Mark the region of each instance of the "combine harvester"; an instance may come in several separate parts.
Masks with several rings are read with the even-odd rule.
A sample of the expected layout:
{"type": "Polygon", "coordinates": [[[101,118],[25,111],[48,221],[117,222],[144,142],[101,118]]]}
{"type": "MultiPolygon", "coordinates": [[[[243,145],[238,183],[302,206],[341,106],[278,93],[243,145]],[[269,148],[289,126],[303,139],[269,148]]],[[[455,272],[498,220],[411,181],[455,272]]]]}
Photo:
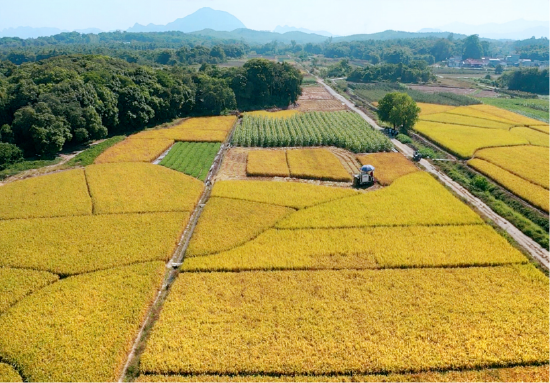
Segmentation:
{"type": "Polygon", "coordinates": [[[353,186],[358,188],[365,187],[369,187],[373,185],[375,181],[374,174],[375,167],[371,165],[363,165],[360,170],[360,174],[355,174],[353,178],[353,186]]]}

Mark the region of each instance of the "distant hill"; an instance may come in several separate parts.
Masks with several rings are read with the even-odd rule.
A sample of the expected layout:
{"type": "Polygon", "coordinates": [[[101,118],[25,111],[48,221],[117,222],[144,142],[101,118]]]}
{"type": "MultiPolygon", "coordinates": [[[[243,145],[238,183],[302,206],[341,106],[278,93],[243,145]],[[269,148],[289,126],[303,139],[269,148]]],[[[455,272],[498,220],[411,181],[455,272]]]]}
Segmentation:
{"type": "Polygon", "coordinates": [[[137,23],[126,31],[131,32],[154,32],[179,31],[187,33],[209,29],[217,31],[231,31],[246,27],[239,19],[227,12],[215,10],[208,7],[204,7],[187,16],[165,25],[160,25],[150,24],[146,26],[137,23]]]}
{"type": "MultiPolygon", "coordinates": [[[[62,30],[58,28],[53,28],[45,27],[41,28],[25,27],[19,27],[15,28],[7,28],[0,31],[0,37],[18,37],[23,39],[32,38],[44,37],[56,35],[65,32],[70,32],[67,30],[62,30]]],[[[97,34],[102,32],[102,30],[95,28],[89,28],[85,29],[81,29],[74,31],[83,34],[93,33],[97,34]]]]}
{"type": "Polygon", "coordinates": [[[314,43],[320,43],[326,41],[328,37],[315,34],[309,34],[302,32],[296,32],[278,33],[266,31],[259,31],[241,28],[228,32],[221,32],[210,29],[194,32],[192,32],[193,35],[209,37],[224,40],[232,40],[239,41],[243,40],[250,44],[264,44],[276,41],[283,43],[288,44],[293,40],[300,44],[305,44],[309,42],[314,43]]]}
{"type": "Polygon", "coordinates": [[[493,39],[505,39],[518,40],[527,39],[535,36],[536,38],[545,37],[549,38],[550,26],[549,21],[531,21],[521,19],[499,24],[497,23],[491,23],[479,25],[473,25],[457,22],[438,27],[437,29],[429,28],[424,28],[418,32],[438,31],[445,30],[468,35],[477,34],[481,37],[493,39]]]}
{"type": "Polygon", "coordinates": [[[272,31],[276,33],[281,33],[281,34],[289,32],[301,32],[309,34],[316,34],[318,35],[330,37],[331,36],[336,36],[330,32],[322,30],[321,31],[317,31],[311,30],[304,28],[298,28],[285,25],[286,26],[279,26],[279,25],[272,31]]]}
{"type": "MultiPolygon", "coordinates": [[[[353,35],[334,38],[332,42],[351,41],[376,40],[408,39],[417,38],[447,38],[451,32],[425,32],[421,33],[415,32],[407,32],[401,31],[387,30],[387,31],[369,34],[359,34],[353,35]]],[[[464,35],[454,33],[454,39],[461,39],[468,36],[464,35]]]]}

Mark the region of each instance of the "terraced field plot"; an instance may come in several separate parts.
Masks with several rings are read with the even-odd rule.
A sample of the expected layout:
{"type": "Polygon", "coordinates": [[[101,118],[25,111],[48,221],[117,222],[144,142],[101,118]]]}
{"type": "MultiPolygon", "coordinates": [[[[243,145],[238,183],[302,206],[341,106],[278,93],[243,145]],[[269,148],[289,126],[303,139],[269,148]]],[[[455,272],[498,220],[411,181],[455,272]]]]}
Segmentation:
{"type": "Polygon", "coordinates": [[[288,167],[286,150],[255,150],[248,153],[246,165],[246,175],[251,176],[278,177],[290,177],[290,172],[288,167]]]}
{"type": "Polygon", "coordinates": [[[543,132],[532,127],[516,127],[509,130],[514,134],[524,138],[529,141],[530,145],[538,146],[549,147],[549,137],[548,133],[543,132]]]}
{"type": "Polygon", "coordinates": [[[203,181],[205,180],[217,154],[220,149],[221,144],[217,143],[180,142],[175,144],[168,154],[163,159],[159,164],[174,170],[179,171],[203,181]]]}
{"type": "Polygon", "coordinates": [[[356,156],[362,165],[371,165],[375,167],[375,179],[382,185],[389,185],[398,178],[411,173],[415,172],[419,170],[415,165],[399,153],[377,153],[373,154],[356,156]]]}
{"type": "Polygon", "coordinates": [[[187,119],[177,125],[172,127],[145,131],[132,136],[131,139],[169,139],[177,141],[204,142],[223,142],[238,119],[233,116],[221,116],[219,117],[208,117],[187,119]]]}
{"type": "Polygon", "coordinates": [[[95,160],[95,164],[129,162],[151,162],[157,158],[174,144],[174,140],[168,139],[159,139],[135,140],[128,138],[105,151],[95,160]]]}

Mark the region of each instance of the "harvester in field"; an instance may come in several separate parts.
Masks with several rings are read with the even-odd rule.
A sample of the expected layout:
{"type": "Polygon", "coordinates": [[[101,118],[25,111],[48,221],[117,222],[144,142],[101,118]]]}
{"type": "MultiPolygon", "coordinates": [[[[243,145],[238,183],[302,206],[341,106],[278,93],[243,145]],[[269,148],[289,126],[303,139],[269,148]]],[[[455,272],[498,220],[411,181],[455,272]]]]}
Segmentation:
{"type": "Polygon", "coordinates": [[[375,181],[374,177],[374,173],[375,167],[371,165],[363,165],[360,170],[360,174],[355,174],[353,178],[353,187],[369,187],[373,185],[375,181]]]}

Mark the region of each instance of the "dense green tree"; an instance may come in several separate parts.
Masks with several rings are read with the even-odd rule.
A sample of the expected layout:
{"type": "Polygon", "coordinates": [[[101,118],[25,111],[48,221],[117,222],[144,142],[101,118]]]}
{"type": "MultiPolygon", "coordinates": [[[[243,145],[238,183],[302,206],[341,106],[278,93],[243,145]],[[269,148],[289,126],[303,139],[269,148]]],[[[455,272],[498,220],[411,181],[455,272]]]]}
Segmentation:
{"type": "Polygon", "coordinates": [[[547,95],[549,94],[549,72],[548,68],[540,70],[539,68],[526,68],[512,71],[510,71],[504,74],[498,79],[501,86],[506,87],[510,90],[514,90],[547,95]]]}
{"type": "Polygon", "coordinates": [[[399,129],[404,133],[411,129],[417,121],[421,109],[417,106],[415,102],[407,93],[393,92],[385,95],[380,101],[378,107],[378,115],[381,120],[392,124],[395,129],[399,129]]]}
{"type": "Polygon", "coordinates": [[[439,62],[448,59],[452,54],[452,45],[450,41],[446,39],[439,39],[433,46],[430,51],[431,53],[434,57],[436,62],[439,62]]]}
{"type": "Polygon", "coordinates": [[[10,143],[0,142],[0,170],[2,170],[8,165],[19,162],[23,159],[23,154],[22,150],[15,145],[10,143]]]}
{"type": "Polygon", "coordinates": [[[472,35],[464,39],[463,46],[463,55],[465,59],[480,59],[483,55],[483,48],[479,39],[479,35],[472,35]]]}

